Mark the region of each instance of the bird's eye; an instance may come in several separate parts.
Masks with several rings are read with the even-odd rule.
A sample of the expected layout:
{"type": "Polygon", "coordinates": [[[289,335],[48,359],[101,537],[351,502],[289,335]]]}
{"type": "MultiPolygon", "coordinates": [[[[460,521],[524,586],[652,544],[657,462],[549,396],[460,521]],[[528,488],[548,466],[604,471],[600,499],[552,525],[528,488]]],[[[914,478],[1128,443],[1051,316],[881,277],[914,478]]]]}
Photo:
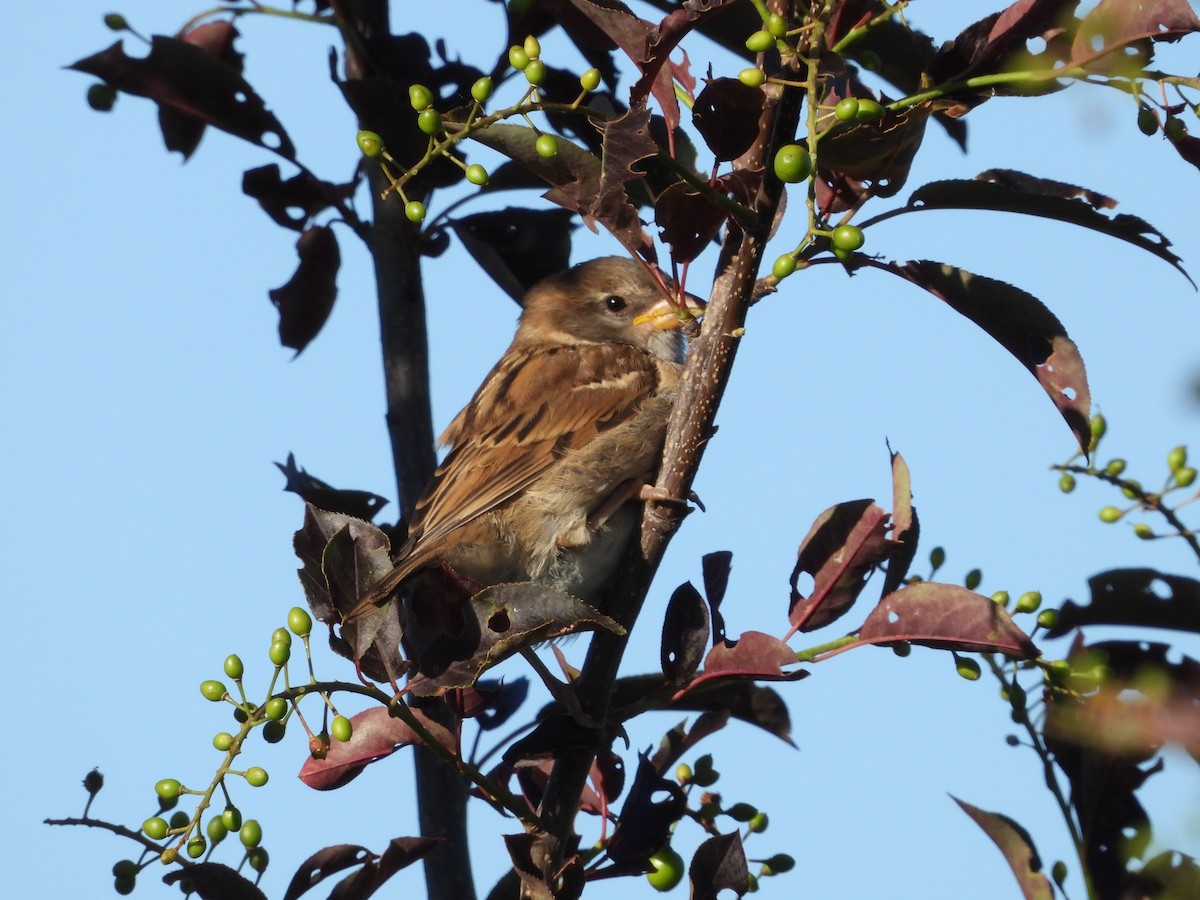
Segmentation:
{"type": "Polygon", "coordinates": [[[622,297],[618,295],[609,295],[603,300],[608,311],[613,312],[619,312],[625,309],[627,305],[626,300],[622,297]]]}

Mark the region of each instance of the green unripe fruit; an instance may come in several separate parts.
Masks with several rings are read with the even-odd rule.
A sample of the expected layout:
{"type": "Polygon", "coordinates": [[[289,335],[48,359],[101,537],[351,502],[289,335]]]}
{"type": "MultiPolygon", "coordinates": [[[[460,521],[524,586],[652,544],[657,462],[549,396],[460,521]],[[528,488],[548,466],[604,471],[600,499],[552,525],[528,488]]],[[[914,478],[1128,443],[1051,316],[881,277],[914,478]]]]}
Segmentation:
{"type": "Polygon", "coordinates": [[[109,85],[102,83],[91,84],[86,93],[86,101],[93,110],[101,112],[108,112],[114,107],[117,97],[117,91],[109,85]]]}
{"type": "Polygon", "coordinates": [[[1124,514],[1121,510],[1113,506],[1106,506],[1099,511],[1099,517],[1102,522],[1109,523],[1114,523],[1121,519],[1124,514]]]}
{"type": "Polygon", "coordinates": [[[262,734],[265,741],[272,744],[280,742],[286,736],[286,727],[281,721],[269,721],[264,725],[262,734]]]}
{"type": "Polygon", "coordinates": [[[861,248],[865,241],[865,237],[861,229],[856,226],[848,224],[844,224],[836,227],[833,232],[831,239],[834,247],[849,253],[861,248]]]}
{"type": "Polygon", "coordinates": [[[964,581],[964,585],[970,590],[974,590],[979,587],[982,581],[982,573],[980,569],[976,568],[969,571],[966,575],[964,581]]]}
{"type": "Polygon", "coordinates": [[[747,68],[740,71],[737,77],[740,82],[749,87],[760,87],[765,83],[766,79],[765,73],[761,69],[755,68],[747,68]]]}
{"type": "Polygon", "coordinates": [[[725,810],[725,814],[739,822],[747,822],[758,814],[758,809],[749,803],[739,802],[725,810]]]}
{"type": "Polygon", "coordinates": [[[1060,684],[1064,683],[1071,673],[1071,668],[1070,663],[1066,660],[1054,660],[1049,663],[1048,668],[1048,675],[1053,682],[1060,684]]]}
{"type": "Polygon", "coordinates": [[[311,633],[313,623],[308,611],[300,607],[294,607],[289,611],[288,618],[288,628],[298,636],[306,636],[311,633]]]}
{"type": "Polygon", "coordinates": [[[865,69],[869,71],[877,71],[880,67],[882,63],[881,59],[877,53],[870,50],[866,50],[859,54],[856,61],[865,69]]]}
{"type": "Polygon", "coordinates": [[[693,772],[691,767],[685,763],[680,763],[675,770],[675,775],[676,779],[681,785],[685,785],[691,782],[693,776],[693,772]]]}
{"type": "Polygon", "coordinates": [[[519,71],[524,71],[530,62],[530,58],[523,48],[515,45],[510,47],[508,56],[510,64],[513,68],[519,71]]]}
{"type": "Polygon", "coordinates": [[[1180,445],[1172,449],[1168,455],[1167,460],[1169,468],[1173,473],[1186,465],[1187,459],[1187,451],[1186,446],[1180,445]]]}
{"type": "Polygon", "coordinates": [[[708,787],[715,783],[719,778],[719,774],[713,767],[713,760],[711,754],[704,754],[697,759],[694,766],[694,770],[692,782],[701,787],[708,787]]]}
{"type": "Polygon", "coordinates": [[[217,816],[209,820],[206,830],[209,838],[214,845],[219,844],[228,834],[228,830],[221,817],[217,816]]]}
{"type": "Polygon", "coordinates": [[[1189,487],[1195,482],[1196,476],[1196,469],[1192,467],[1184,466],[1174,472],[1175,483],[1181,487],[1189,487]]]}
{"type": "Polygon", "coordinates": [[[239,831],[242,826],[242,817],[239,809],[230,805],[221,813],[221,820],[229,832],[239,831]]]}
{"type": "Polygon", "coordinates": [[[541,134],[537,139],[535,143],[535,151],[540,158],[550,159],[558,155],[558,141],[553,135],[545,134],[541,134]]]}
{"type": "Polygon", "coordinates": [[[1135,479],[1128,479],[1121,487],[1122,493],[1129,499],[1138,499],[1142,489],[1140,482],[1135,479]]]}
{"type": "Polygon", "coordinates": [[[284,643],[290,647],[292,643],[292,635],[285,627],[278,627],[272,632],[271,643],[284,643]]]}
{"type": "Polygon", "coordinates": [[[224,660],[224,670],[226,675],[235,680],[242,678],[244,671],[244,667],[242,662],[236,654],[231,654],[224,660]]]}
{"type": "Polygon", "coordinates": [[[485,76],[475,81],[471,89],[471,94],[474,100],[484,104],[492,95],[494,88],[493,78],[485,76]]]}
{"type": "Polygon", "coordinates": [[[442,121],[441,114],[437,111],[433,109],[425,109],[420,112],[417,119],[417,125],[419,130],[428,135],[433,136],[439,133],[442,129],[442,121]]]}
{"type": "Polygon", "coordinates": [[[252,848],[256,847],[261,843],[262,835],[262,829],[260,824],[255,820],[247,820],[241,827],[239,831],[239,837],[243,845],[248,848],[252,848]]]}
{"type": "Polygon", "coordinates": [[[835,117],[841,121],[847,122],[855,120],[858,116],[859,104],[859,100],[854,97],[846,97],[839,101],[834,110],[835,117]]]}
{"type": "Polygon", "coordinates": [[[122,859],[113,865],[112,872],[115,878],[122,879],[128,879],[136,877],[139,870],[138,866],[134,861],[127,859],[122,859]]]}
{"type": "Polygon", "coordinates": [[[1023,594],[1018,598],[1016,606],[1016,611],[1020,613],[1030,613],[1035,611],[1040,607],[1042,600],[1042,595],[1037,591],[1031,591],[1023,594]]]}
{"type": "Polygon", "coordinates": [[[933,569],[939,569],[945,564],[946,558],[946,553],[943,546],[938,546],[932,549],[928,558],[933,569]]]}
{"type": "Polygon", "coordinates": [[[434,96],[429,88],[420,84],[414,84],[409,87],[409,98],[411,107],[417,111],[422,111],[432,106],[434,101],[434,96]]]}
{"type": "Polygon", "coordinates": [[[248,862],[251,868],[260,873],[264,872],[269,863],[269,854],[263,847],[255,847],[248,855],[248,862]]]}
{"type": "Polygon", "coordinates": [[[1059,484],[1059,489],[1064,493],[1070,493],[1076,488],[1076,479],[1071,473],[1065,473],[1060,477],[1059,484]]]}
{"type": "Polygon", "coordinates": [[[1105,468],[1105,472],[1109,475],[1115,477],[1119,476],[1125,471],[1127,464],[1125,459],[1117,458],[1110,461],[1105,468]]]}
{"type": "Polygon", "coordinates": [[[764,52],[774,47],[775,39],[767,30],[761,30],[755,32],[748,37],[745,42],[747,49],[755,53],[759,53],[764,52]]]}
{"type": "Polygon", "coordinates": [[[539,85],[544,81],[546,74],[546,65],[539,59],[532,59],[524,69],[524,74],[528,82],[532,85],[539,85]]]}
{"type": "Polygon", "coordinates": [[[595,90],[600,86],[601,80],[601,74],[598,69],[593,68],[584,72],[580,77],[580,83],[583,90],[590,92],[595,90]]]}
{"type": "Polygon", "coordinates": [[[1054,628],[1057,624],[1059,616],[1058,610],[1052,609],[1046,609],[1039,613],[1036,620],[1038,625],[1044,628],[1049,629],[1054,628]]]}
{"type": "Polygon", "coordinates": [[[759,812],[751,818],[747,824],[749,831],[753,833],[761,833],[765,831],[769,824],[769,819],[766,813],[759,812]]]}
{"type": "Polygon", "coordinates": [[[102,789],[104,781],[104,777],[98,768],[93,768],[85,777],[82,783],[84,788],[90,795],[94,795],[102,789]]]}
{"type": "Polygon", "coordinates": [[[124,16],[118,13],[108,13],[103,18],[104,25],[111,30],[118,32],[128,30],[128,23],[124,16]]]}
{"type": "Polygon", "coordinates": [[[184,828],[190,823],[191,819],[189,814],[181,810],[172,813],[169,825],[171,830],[179,830],[184,828]]]}
{"type": "Polygon", "coordinates": [[[467,180],[472,184],[479,186],[483,186],[487,184],[488,180],[488,172],[482,165],[474,164],[467,167],[465,175],[467,180]]]}
{"type": "Polygon", "coordinates": [[[785,19],[779,14],[771,13],[767,20],[767,30],[772,37],[781,38],[785,36],[787,32],[787,24],[785,19]]]}
{"type": "Polygon", "coordinates": [[[536,36],[531,34],[526,37],[523,43],[523,48],[525,53],[531,60],[539,57],[541,50],[540,44],[536,36]]]}
{"type": "Polygon", "coordinates": [[[781,280],[794,273],[797,267],[797,263],[794,257],[790,254],[785,254],[780,256],[773,262],[772,273],[776,278],[781,280]]]}
{"type": "Polygon", "coordinates": [[[210,701],[215,702],[221,701],[225,696],[227,692],[225,687],[221,682],[214,680],[205,680],[200,686],[200,690],[203,696],[210,701]]]}
{"type": "Polygon", "coordinates": [[[797,144],[789,144],[779,149],[775,156],[773,165],[776,176],[785,183],[798,183],[807,179],[811,174],[813,169],[811,156],[805,148],[797,144]]]}
{"type": "Polygon", "coordinates": [[[136,878],[130,877],[128,878],[118,878],[114,879],[114,891],[119,895],[126,896],[132,893],[136,886],[136,878]]]}
{"type": "Polygon", "coordinates": [[[177,851],[173,846],[162,851],[159,858],[161,863],[164,865],[169,865],[174,863],[177,859],[178,855],[177,851]]]}
{"type": "Polygon", "coordinates": [[[1006,685],[1002,691],[1002,696],[1015,710],[1025,710],[1027,698],[1025,690],[1019,685],[1013,684],[1011,685],[1006,685]]]}
{"type": "Polygon", "coordinates": [[[405,215],[408,220],[414,223],[419,223],[424,220],[426,213],[426,208],[424,204],[419,201],[414,200],[407,203],[405,207],[405,215]]]}
{"type": "Polygon", "coordinates": [[[956,659],[956,671],[959,676],[969,681],[975,681],[979,679],[981,674],[981,668],[979,662],[971,658],[961,657],[956,659]]]}
{"type": "Polygon", "coordinates": [[[233,714],[236,722],[243,724],[247,722],[249,717],[246,710],[243,707],[239,706],[234,709],[233,714]]]}
{"type": "Polygon", "coordinates": [[[1010,595],[1008,591],[997,591],[991,595],[992,601],[1003,607],[1007,608],[1010,601],[1010,595]]]}
{"type": "Polygon", "coordinates": [[[207,843],[204,837],[200,836],[192,837],[187,843],[186,848],[187,855],[192,859],[196,859],[202,856],[205,852],[207,848],[207,843]]]}
{"type": "Polygon", "coordinates": [[[288,707],[288,701],[281,697],[271,697],[264,706],[264,714],[269,721],[277,721],[281,719],[286,715],[288,707]]]}
{"type": "Polygon", "coordinates": [[[1149,107],[1140,107],[1137,118],[1137,127],[1144,135],[1151,136],[1158,132],[1159,124],[1158,119],[1155,113],[1149,107]]]}
{"type": "Polygon", "coordinates": [[[166,820],[161,817],[156,816],[143,821],[142,830],[150,839],[155,841],[163,839],[168,832],[169,826],[166,820]]]}
{"type": "Polygon", "coordinates": [[[912,648],[910,643],[906,641],[900,641],[890,645],[893,652],[897,657],[905,658],[911,655],[912,648]]]}
{"type": "Polygon", "coordinates": [[[336,716],[331,723],[330,730],[332,738],[338,741],[345,742],[351,739],[353,731],[352,724],[349,719],[343,716],[336,716]]]}
{"type": "Polygon", "coordinates": [[[666,892],[671,890],[679,884],[683,877],[685,870],[685,864],[678,852],[669,846],[650,856],[651,871],[646,874],[647,880],[652,888],[660,892],[666,892]]]}
{"type": "Polygon", "coordinates": [[[364,155],[370,158],[377,158],[382,154],[384,145],[381,137],[375,132],[367,130],[361,130],[357,132],[356,139],[357,146],[364,155]]]}
{"type": "Polygon", "coordinates": [[[769,858],[764,862],[764,868],[769,869],[770,874],[782,874],[787,872],[794,868],[795,864],[794,858],[790,854],[781,853],[776,854],[769,858]]]}
{"type": "Polygon", "coordinates": [[[213,738],[212,743],[214,748],[222,752],[228,751],[232,745],[234,738],[229,732],[219,732],[213,738]]]}
{"type": "Polygon", "coordinates": [[[1182,141],[1187,135],[1187,129],[1185,123],[1177,117],[1171,116],[1167,120],[1164,126],[1164,132],[1169,141],[1174,143],[1182,141]]]}
{"type": "Polygon", "coordinates": [[[868,121],[883,118],[885,111],[882,105],[870,98],[859,98],[858,108],[856,114],[857,121],[868,121]]]}
{"type": "Polygon", "coordinates": [[[1068,867],[1062,860],[1058,860],[1052,865],[1051,874],[1053,879],[1061,888],[1062,882],[1066,879],[1068,872],[1068,867]]]}
{"type": "Polygon", "coordinates": [[[1105,435],[1107,428],[1107,423],[1105,417],[1098,413],[1089,420],[1089,426],[1093,447],[1105,435]]]}
{"type": "Polygon", "coordinates": [[[269,778],[268,774],[263,768],[255,766],[247,769],[244,776],[248,784],[253,787],[262,787],[268,782],[269,778]]]}
{"type": "Polygon", "coordinates": [[[1139,523],[1134,526],[1134,532],[1137,537],[1144,540],[1148,540],[1154,537],[1153,529],[1147,523],[1139,523]]]}
{"type": "Polygon", "coordinates": [[[282,642],[273,642],[270,647],[268,655],[271,662],[277,667],[281,667],[289,661],[291,651],[290,646],[282,642]]]}
{"type": "Polygon", "coordinates": [[[155,786],[155,791],[158,796],[165,800],[172,800],[178,798],[180,793],[181,785],[178,780],[171,778],[166,778],[157,782],[155,786]]]}

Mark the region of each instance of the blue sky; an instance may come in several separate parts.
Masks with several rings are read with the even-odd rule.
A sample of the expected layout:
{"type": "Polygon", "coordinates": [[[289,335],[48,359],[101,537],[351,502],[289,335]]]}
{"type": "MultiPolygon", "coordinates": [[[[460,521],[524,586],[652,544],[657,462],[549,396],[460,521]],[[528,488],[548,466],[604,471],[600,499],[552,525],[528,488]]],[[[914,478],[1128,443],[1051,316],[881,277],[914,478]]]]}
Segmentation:
{"type": "MultiPolygon", "coordinates": [[[[106,833],[49,829],[41,819],[79,814],[85,797],[78,782],[95,765],[108,779],[92,813],[135,826],[153,811],[152,784],[164,776],[204,785],[219,760],[209,740],[231,720],[196,691],[232,651],[246,660],[248,686],[265,687],[270,634],[301,599],[290,542],[302,512],[272,464],[295,452],[301,465],[330,482],[392,496],[369,257],[343,228],[339,302],[322,335],[297,359],[278,345],[268,291],[291,277],[294,236],[275,227],[240,190],[241,170],[275,160],[262,150],[211,132],[186,167],[163,150],[150,103],[123,97],[111,115],[92,113],[83,97],[90,80],[60,67],[112,43],[99,5],[58,3],[12,7],[2,103],[8,124],[0,155],[9,193],[0,350],[8,607],[13,618],[0,641],[11,683],[9,777],[0,782],[10,830],[1,852],[12,896],[60,898],[105,895],[111,864],[133,848],[106,833]]],[[[908,459],[924,533],[920,560],[938,543],[947,549],[946,581],[982,567],[984,592],[1040,589],[1050,602],[1086,597],[1086,577],[1106,567],[1143,564],[1192,575],[1196,564],[1180,542],[1137,543],[1126,524],[1102,525],[1095,511],[1116,499],[1090,484],[1066,498],[1047,467],[1072,455],[1072,437],[1034,380],[984,334],[921,291],[873,272],[850,278],[833,265],[796,276],[750,314],[744,346],[696,487],[709,512],[689,517],[659,575],[626,666],[630,674],[656,666],[660,615],[675,584],[699,577],[701,553],[732,549],[735,569],[724,609],[730,630],[786,631],[787,578],[811,519],[835,501],[891,495],[886,440],[908,459]]],[[[798,870],[764,883],[763,896],[1017,896],[1003,859],[946,794],[1022,821],[1049,863],[1069,850],[1033,754],[1004,745],[1012,726],[993,682],[958,680],[948,655],[918,648],[906,661],[868,647],[814,667],[811,678],[785,688],[798,749],[736,724],[712,742],[725,798],[759,804],[773,825],[747,845],[750,857],[792,852],[798,870]]],[[[1017,284],[1044,300],[1064,322],[1087,360],[1094,401],[1111,422],[1101,459],[1119,454],[1148,486],[1165,476],[1165,452],[1181,442],[1200,450],[1200,410],[1187,385],[1200,376],[1198,295],[1163,262],[1111,239],[1048,222],[986,213],[931,213],[892,220],[868,232],[868,249],[895,259],[935,258],[1017,284]]],[[[969,116],[971,154],[964,156],[934,128],[909,185],[1007,166],[1108,193],[1169,235],[1194,277],[1200,272],[1200,241],[1194,220],[1200,175],[1161,141],[1138,133],[1132,100],[1109,91],[1074,89],[1032,102],[994,100],[969,116]]],[[[305,854],[341,840],[381,848],[389,837],[416,832],[411,768],[401,752],[338,793],[314,794],[294,779],[306,750],[295,734],[274,747],[253,738],[247,762],[271,771],[269,786],[237,793],[245,815],[262,821],[273,860],[263,885],[277,897],[305,854]]],[[[330,34],[301,24],[255,19],[240,24],[248,77],[283,121],[309,167],[335,181],[355,166],[354,123],[325,74],[330,34]]],[[[446,424],[508,342],[517,310],[456,247],[427,265],[436,427],[446,424]]],[[[1144,792],[1165,843],[1200,852],[1200,779],[1176,756],[1144,792]]],[[[453,51],[492,46],[502,19],[489,4],[459,1],[413,19],[412,26],[448,36],[453,51]]],[[[517,829],[481,808],[472,819],[479,887],[485,892],[505,866],[497,834],[517,829]]],[[[943,40],[993,7],[976,1],[915,4],[909,19],[943,40]]],[[[128,0],[119,8],[142,32],[171,32],[201,7],[174,0],[128,0]]],[[[659,714],[630,733],[633,749],[650,747],[676,719],[659,714]]],[[[695,70],[741,68],[701,41],[688,49],[695,70]]],[[[613,242],[577,231],[575,260],[614,252],[613,242]]],[[[689,290],[706,294],[712,254],[693,265],[689,290]]],[[[175,897],[150,868],[135,896],[175,897]]],[[[349,678],[345,664],[318,651],[318,675],[349,678]]],[[[1162,58],[1193,71],[1194,41],[1162,58]]],[[[414,868],[380,896],[403,896],[419,879],[414,868]]],[[[594,892],[608,898],[632,887],[617,881],[594,892]]],[[[575,63],[552,38],[543,53],[575,63]]],[[[684,851],[700,840],[694,829],[679,835],[684,851]]],[[[770,254],[790,247],[787,223],[770,254]]]]}

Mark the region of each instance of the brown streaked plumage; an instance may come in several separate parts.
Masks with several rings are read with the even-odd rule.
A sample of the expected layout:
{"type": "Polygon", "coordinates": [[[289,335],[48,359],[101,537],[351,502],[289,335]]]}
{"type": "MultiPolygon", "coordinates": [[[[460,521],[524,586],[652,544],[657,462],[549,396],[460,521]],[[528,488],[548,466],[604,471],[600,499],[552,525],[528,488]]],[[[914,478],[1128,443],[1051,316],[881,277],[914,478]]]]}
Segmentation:
{"type": "MultiPolygon", "coordinates": [[[[611,257],[593,260],[537,284],[526,296],[514,341],[439,440],[450,449],[416,508],[393,569],[346,618],[351,622],[383,604],[402,583],[426,567],[443,564],[483,585],[522,581],[540,581],[590,601],[602,590],[637,521],[639,492],[654,480],[660,462],[667,420],[681,371],[683,344],[677,307],[642,265],[630,259],[611,257]]],[[[686,298],[690,311],[697,314],[704,308],[695,298],[686,298]]]]}

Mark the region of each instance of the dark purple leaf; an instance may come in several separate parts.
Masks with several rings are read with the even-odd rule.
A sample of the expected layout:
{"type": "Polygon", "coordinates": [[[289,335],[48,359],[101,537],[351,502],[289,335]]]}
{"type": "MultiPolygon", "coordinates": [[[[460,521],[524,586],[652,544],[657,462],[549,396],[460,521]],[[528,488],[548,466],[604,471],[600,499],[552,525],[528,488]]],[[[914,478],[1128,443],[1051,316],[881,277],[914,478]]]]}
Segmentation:
{"type": "Polygon", "coordinates": [[[520,304],[529,288],[545,278],[569,268],[574,213],[566,210],[538,210],[508,207],[502,210],[484,212],[448,221],[449,225],[478,264],[507,294],[520,304]]]}
{"type": "Polygon", "coordinates": [[[621,116],[602,124],[602,170],[594,214],[629,250],[636,253],[652,250],[652,246],[643,230],[635,207],[631,204],[626,188],[627,182],[641,177],[641,173],[634,171],[634,163],[657,154],[659,148],[650,134],[650,115],[645,105],[632,108],[621,116]]]}
{"type": "MultiPolygon", "coordinates": [[[[230,21],[219,20],[200,25],[179,36],[186,42],[197,46],[231,66],[239,75],[243,70],[243,55],[233,49],[233,41],[239,34],[230,21]]],[[[186,160],[195,152],[207,125],[202,119],[168,106],[160,105],[158,111],[160,128],[169,151],[179,151],[186,160]]]]}
{"type": "Polygon", "coordinates": [[[671,246],[671,257],[677,263],[690,262],[710,245],[724,223],[726,216],[710,199],[683,182],[676,182],[659,194],[655,208],[655,218],[660,230],[660,239],[671,246]]]}
{"type": "Polygon", "coordinates": [[[522,886],[521,896],[543,898],[552,897],[556,900],[575,900],[582,895],[585,884],[585,875],[582,864],[573,847],[569,847],[568,860],[559,872],[554,873],[558,884],[552,890],[541,868],[541,863],[550,857],[549,849],[546,845],[551,839],[550,835],[522,833],[502,836],[522,886]]]}
{"type": "Polygon", "coordinates": [[[707,605],[693,585],[689,581],[676,589],[669,602],[664,620],[660,657],[663,673],[669,681],[675,684],[682,684],[690,680],[702,661],[709,643],[710,627],[707,605]]]}
{"type": "Polygon", "coordinates": [[[741,897],[749,891],[749,871],[740,836],[737,832],[712,837],[703,842],[697,849],[689,867],[689,878],[691,886],[690,900],[718,900],[718,895],[725,890],[731,890],[741,897]]]}
{"type": "MultiPolygon", "coordinates": [[[[953,40],[945,43],[928,69],[930,79],[935,82],[960,81],[969,77],[1019,69],[1044,70],[1052,67],[1059,54],[1048,51],[1035,57],[1028,51],[1027,44],[1032,39],[1042,38],[1051,43],[1058,28],[1069,20],[1078,0],[1020,0],[1002,11],[991,14],[969,26],[953,40]]],[[[970,91],[972,102],[982,102],[994,93],[993,86],[984,89],[970,91]]],[[[1059,87],[1051,81],[1046,87],[1055,91],[1059,87]]]]}
{"type": "Polygon", "coordinates": [[[274,163],[245,171],[242,186],[243,192],[256,200],[271,219],[282,227],[301,232],[314,215],[351,196],[356,188],[353,183],[338,185],[318,180],[307,172],[301,172],[286,180],[282,179],[279,166],[274,163]]]}
{"type": "Polygon", "coordinates": [[[199,46],[180,39],[154,35],[148,56],[137,58],[127,56],[120,41],[103,51],[74,63],[69,68],[97,76],[118,90],[152,99],[161,107],[185,113],[252,143],[268,148],[289,159],[294,159],[295,151],[290,139],[276,117],[267,110],[263,100],[233,66],[199,46]]]}
{"type": "Polygon", "coordinates": [[[289,453],[286,464],[274,463],[287,478],[284,490],[297,494],[308,503],[318,508],[369,521],[388,503],[387,499],[368,491],[337,489],[307,472],[296,464],[294,454],[289,453]]]}
{"type": "Polygon", "coordinates": [[[998,846],[1016,877],[1025,900],[1054,900],[1054,892],[1042,869],[1042,864],[1028,832],[1016,822],[1001,814],[985,811],[956,798],[952,798],[998,846]]]}
{"type": "Polygon", "coordinates": [[[296,900],[311,888],[340,871],[362,864],[375,856],[367,848],[357,845],[342,844],[326,847],[312,855],[300,864],[292,878],[282,900],[296,900]]]}
{"type": "Polygon", "coordinates": [[[163,877],[164,882],[169,885],[188,885],[189,889],[203,900],[266,900],[266,895],[252,882],[229,866],[213,862],[203,862],[173,871],[163,877]]]}
{"type": "Polygon", "coordinates": [[[919,535],[919,523],[916,512],[911,503],[912,497],[910,473],[907,464],[898,452],[891,452],[893,489],[892,538],[894,549],[889,557],[881,596],[887,595],[900,587],[915,556],[919,535]]]}
{"type": "Polygon", "coordinates": [[[438,837],[402,837],[392,839],[382,855],[365,863],[361,869],[338,885],[333,894],[339,900],[365,900],[375,894],[384,883],[397,872],[418,861],[438,846],[445,839],[438,837]]]}
{"type": "MultiPolygon", "coordinates": [[[[927,121],[932,111],[932,107],[921,105],[869,121],[841,123],[830,112],[818,121],[830,130],[822,137],[818,157],[818,200],[830,195],[834,212],[864,196],[890,197],[897,193],[907,181],[913,159],[923,140],[927,121]]],[[[843,97],[874,98],[872,91],[853,80],[832,88],[822,103],[834,104],[843,97]]],[[[878,101],[886,103],[888,98],[880,96],[878,101]]]]}
{"type": "MultiPolygon", "coordinates": [[[[650,708],[668,711],[694,711],[721,717],[721,728],[725,719],[732,717],[760,728],[791,744],[791,723],[787,708],[779,694],[770,688],[757,685],[749,678],[715,676],[709,679],[694,682],[680,693],[657,674],[619,678],[612,694],[613,720],[626,721],[650,708]]],[[[802,669],[788,675],[787,680],[797,680],[808,675],[802,669]]]]}
{"type": "Polygon", "coordinates": [[[865,643],[890,643],[903,641],[936,648],[970,652],[998,652],[1015,659],[1033,659],[1039,654],[1037,648],[1000,605],[988,598],[959,586],[929,582],[918,582],[905,587],[883,598],[858,631],[858,638],[865,643]]]}
{"type": "Polygon", "coordinates": [[[1040,383],[1075,435],[1081,447],[1086,450],[1091,440],[1089,427],[1090,393],[1083,361],[1060,321],[1035,297],[1006,283],[976,275],[965,270],[923,259],[906,263],[876,263],[877,267],[890,271],[923,288],[981,327],[1028,369],[1040,383]]]}
{"type": "Polygon", "coordinates": [[[892,545],[886,537],[886,513],[870,499],[840,503],[827,509],[816,519],[799,548],[798,559],[790,579],[791,589],[789,619],[796,629],[807,632],[831,623],[846,613],[856,600],[872,570],[889,556],[892,545]],[[811,594],[806,597],[799,590],[798,581],[803,572],[812,575],[814,583],[811,594]]]}
{"type": "Polygon", "coordinates": [[[1150,568],[1111,569],[1089,578],[1090,604],[1083,606],[1069,599],[1062,607],[1056,625],[1046,633],[1049,638],[1059,637],[1076,628],[1089,625],[1128,625],[1142,627],[1154,627],[1200,633],[1200,581],[1188,577],[1166,574],[1150,568]]]}
{"type": "MultiPolygon", "coordinates": [[[[703,555],[702,560],[702,570],[705,596],[711,607],[715,618],[718,609],[725,596],[731,571],[732,551],[716,551],[703,555]]],[[[724,630],[722,625],[720,632],[714,637],[720,637],[724,630]]]]}
{"type": "Polygon", "coordinates": [[[798,680],[807,674],[800,670],[785,673],[782,667],[796,662],[795,652],[784,642],[774,636],[754,631],[744,632],[736,642],[724,641],[714,646],[707,655],[703,672],[695,680],[688,690],[713,678],[726,677],[750,678],[768,680],[798,680]]]}
{"type": "MultiPolygon", "coordinates": [[[[400,747],[423,743],[420,735],[402,719],[391,716],[386,707],[373,707],[351,717],[353,731],[350,741],[332,741],[325,759],[307,758],[298,776],[306,785],[317,790],[331,790],[339,788],[358,776],[367,765],[392,754],[400,747]]],[[[410,715],[422,724],[434,739],[449,751],[456,752],[455,738],[446,728],[419,710],[410,708],[410,715]]]]}
{"type": "Polygon", "coordinates": [[[709,81],[696,99],[693,108],[693,123],[718,161],[731,161],[741,156],[753,145],[759,134],[759,121],[765,96],[760,88],[750,87],[733,78],[719,78],[709,81]]]}
{"type": "Polygon", "coordinates": [[[524,702],[528,694],[529,679],[522,677],[505,680],[491,679],[482,679],[470,688],[462,691],[459,712],[462,718],[474,718],[482,730],[490,730],[498,727],[508,721],[524,702]]]}
{"type": "Polygon", "coordinates": [[[663,847],[669,839],[671,827],[681,818],[687,807],[687,798],[680,786],[674,780],[662,777],[644,754],[640,754],[637,773],[624,803],[607,850],[609,858],[619,867],[643,864],[649,856],[663,847]]]}
{"type": "Polygon", "coordinates": [[[280,314],[279,333],[282,345],[296,350],[298,355],[316,337],[328,318],[337,294],[336,278],[340,263],[340,253],[336,238],[331,228],[317,225],[303,232],[297,242],[299,265],[291,278],[284,286],[269,291],[270,299],[280,314]]]}

